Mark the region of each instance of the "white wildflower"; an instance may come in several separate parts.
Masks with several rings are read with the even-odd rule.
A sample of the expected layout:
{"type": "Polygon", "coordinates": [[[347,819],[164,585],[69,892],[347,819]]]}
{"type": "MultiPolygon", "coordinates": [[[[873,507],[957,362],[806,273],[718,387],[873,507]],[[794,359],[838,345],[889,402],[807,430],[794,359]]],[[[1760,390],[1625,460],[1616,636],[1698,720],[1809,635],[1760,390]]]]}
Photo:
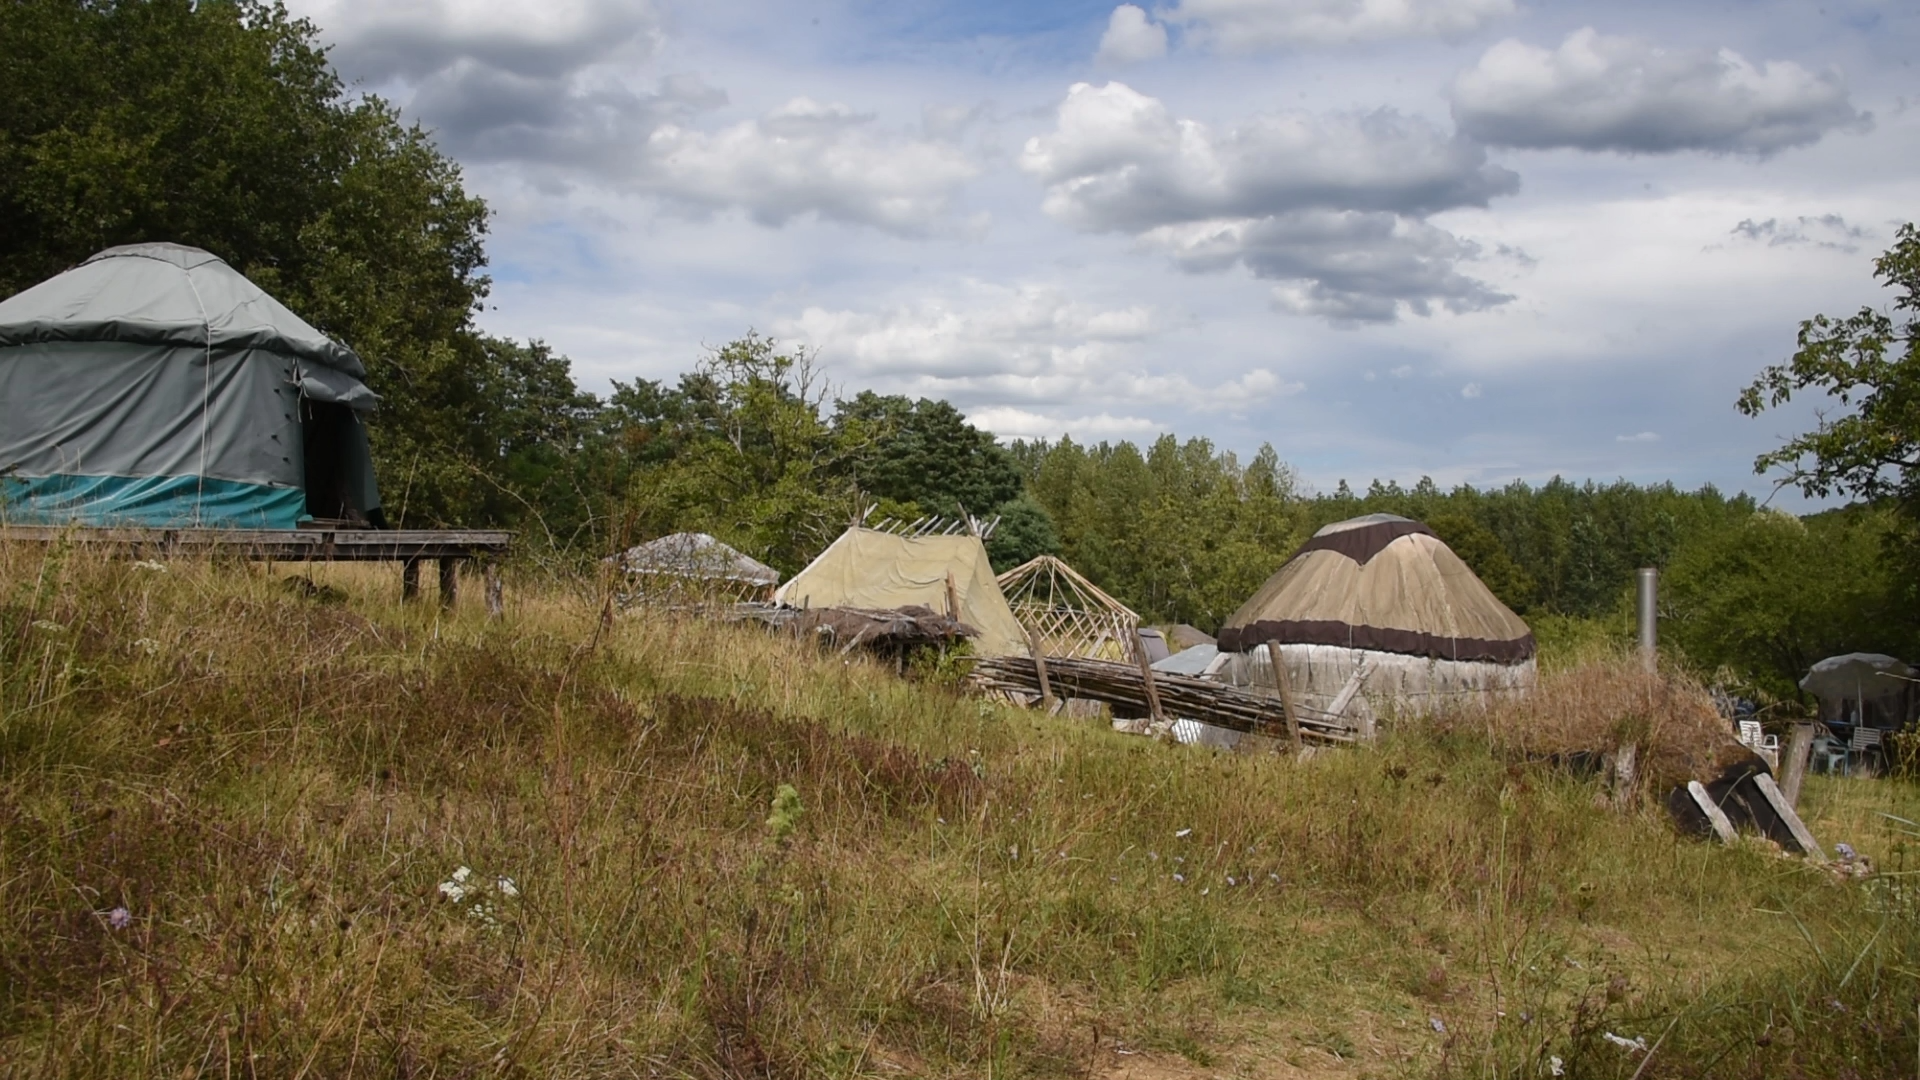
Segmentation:
{"type": "Polygon", "coordinates": [[[1556,1077],[1563,1077],[1565,1074],[1564,1061],[1558,1056],[1551,1056],[1549,1062],[1549,1071],[1551,1076],[1556,1077]]]}
{"type": "Polygon", "coordinates": [[[472,868],[462,865],[452,873],[451,878],[454,882],[463,884],[467,882],[472,874],[472,868]]]}
{"type": "Polygon", "coordinates": [[[131,564],[134,568],[150,572],[165,573],[169,570],[165,564],[152,560],[138,560],[131,564]]]}
{"type": "Polygon", "coordinates": [[[499,877],[496,883],[497,891],[503,896],[510,899],[519,897],[520,893],[512,877],[499,877]]]}
{"type": "Polygon", "coordinates": [[[1184,838],[1190,835],[1193,831],[1191,827],[1177,830],[1175,834],[1176,839],[1184,838]]]}
{"type": "Polygon", "coordinates": [[[161,643],[157,639],[143,637],[135,640],[134,646],[150,656],[158,654],[161,648],[161,643]]]}
{"type": "Polygon", "coordinates": [[[468,891],[465,887],[453,881],[444,881],[439,884],[438,889],[439,893],[454,903],[458,903],[464,900],[468,891]]]}
{"type": "Polygon", "coordinates": [[[1643,1036],[1629,1039],[1611,1032],[1604,1032],[1602,1037],[1623,1050],[1644,1053],[1649,1049],[1643,1036]]]}
{"type": "Polygon", "coordinates": [[[1436,1033],[1443,1035],[1447,1033],[1447,1028],[1442,1019],[1438,1017],[1430,1017],[1429,1022],[1431,1029],[1436,1033]]]}
{"type": "Polygon", "coordinates": [[[31,622],[32,627],[43,632],[56,634],[64,632],[65,627],[53,621],[41,619],[31,622]]]}

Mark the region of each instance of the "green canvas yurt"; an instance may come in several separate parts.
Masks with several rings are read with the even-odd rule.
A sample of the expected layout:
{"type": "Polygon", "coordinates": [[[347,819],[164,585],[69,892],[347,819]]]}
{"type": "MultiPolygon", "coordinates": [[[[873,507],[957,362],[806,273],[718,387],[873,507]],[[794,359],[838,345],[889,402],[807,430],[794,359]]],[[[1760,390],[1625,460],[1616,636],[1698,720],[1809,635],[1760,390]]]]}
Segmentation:
{"type": "Polygon", "coordinates": [[[0,517],[9,523],[204,527],[289,528],[313,521],[383,524],[363,416],[375,403],[360,357],[304,321],[217,257],[194,247],[155,243],[110,248],[60,275],[0,302],[0,517]]]}

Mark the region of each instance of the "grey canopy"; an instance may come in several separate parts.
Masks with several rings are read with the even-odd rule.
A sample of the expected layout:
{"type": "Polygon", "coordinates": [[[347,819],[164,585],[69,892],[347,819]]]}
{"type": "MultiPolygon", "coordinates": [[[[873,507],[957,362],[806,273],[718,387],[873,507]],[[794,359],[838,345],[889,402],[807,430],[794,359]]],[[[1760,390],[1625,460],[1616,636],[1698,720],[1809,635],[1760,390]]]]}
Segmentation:
{"type": "Polygon", "coordinates": [[[212,253],[177,244],[153,243],[112,248],[0,304],[0,510],[9,520],[109,524],[291,527],[309,518],[378,517],[379,502],[362,415],[376,403],[359,356],[310,325],[212,253]]]}

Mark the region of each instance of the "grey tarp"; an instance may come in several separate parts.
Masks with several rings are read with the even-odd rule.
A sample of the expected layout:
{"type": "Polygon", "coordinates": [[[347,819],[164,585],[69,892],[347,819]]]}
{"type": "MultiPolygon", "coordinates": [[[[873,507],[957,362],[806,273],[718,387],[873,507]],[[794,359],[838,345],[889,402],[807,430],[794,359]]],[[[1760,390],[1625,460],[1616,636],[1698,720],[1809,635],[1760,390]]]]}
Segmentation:
{"type": "Polygon", "coordinates": [[[143,244],[105,250],[79,266],[0,302],[0,488],[8,518],[104,524],[292,526],[305,517],[372,513],[380,507],[362,413],[375,404],[360,357],[311,326],[218,258],[200,249],[170,244],[143,244]]]}

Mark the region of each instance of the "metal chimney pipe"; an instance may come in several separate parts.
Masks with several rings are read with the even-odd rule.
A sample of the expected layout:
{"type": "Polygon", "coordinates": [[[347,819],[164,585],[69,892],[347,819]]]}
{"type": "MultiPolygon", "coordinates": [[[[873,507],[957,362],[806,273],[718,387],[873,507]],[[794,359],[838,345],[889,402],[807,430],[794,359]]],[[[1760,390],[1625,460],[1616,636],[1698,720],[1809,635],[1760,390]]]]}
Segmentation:
{"type": "Polygon", "coordinates": [[[1649,567],[1637,570],[1638,645],[1644,665],[1650,673],[1657,668],[1658,617],[1657,613],[1658,569],[1649,567]]]}

